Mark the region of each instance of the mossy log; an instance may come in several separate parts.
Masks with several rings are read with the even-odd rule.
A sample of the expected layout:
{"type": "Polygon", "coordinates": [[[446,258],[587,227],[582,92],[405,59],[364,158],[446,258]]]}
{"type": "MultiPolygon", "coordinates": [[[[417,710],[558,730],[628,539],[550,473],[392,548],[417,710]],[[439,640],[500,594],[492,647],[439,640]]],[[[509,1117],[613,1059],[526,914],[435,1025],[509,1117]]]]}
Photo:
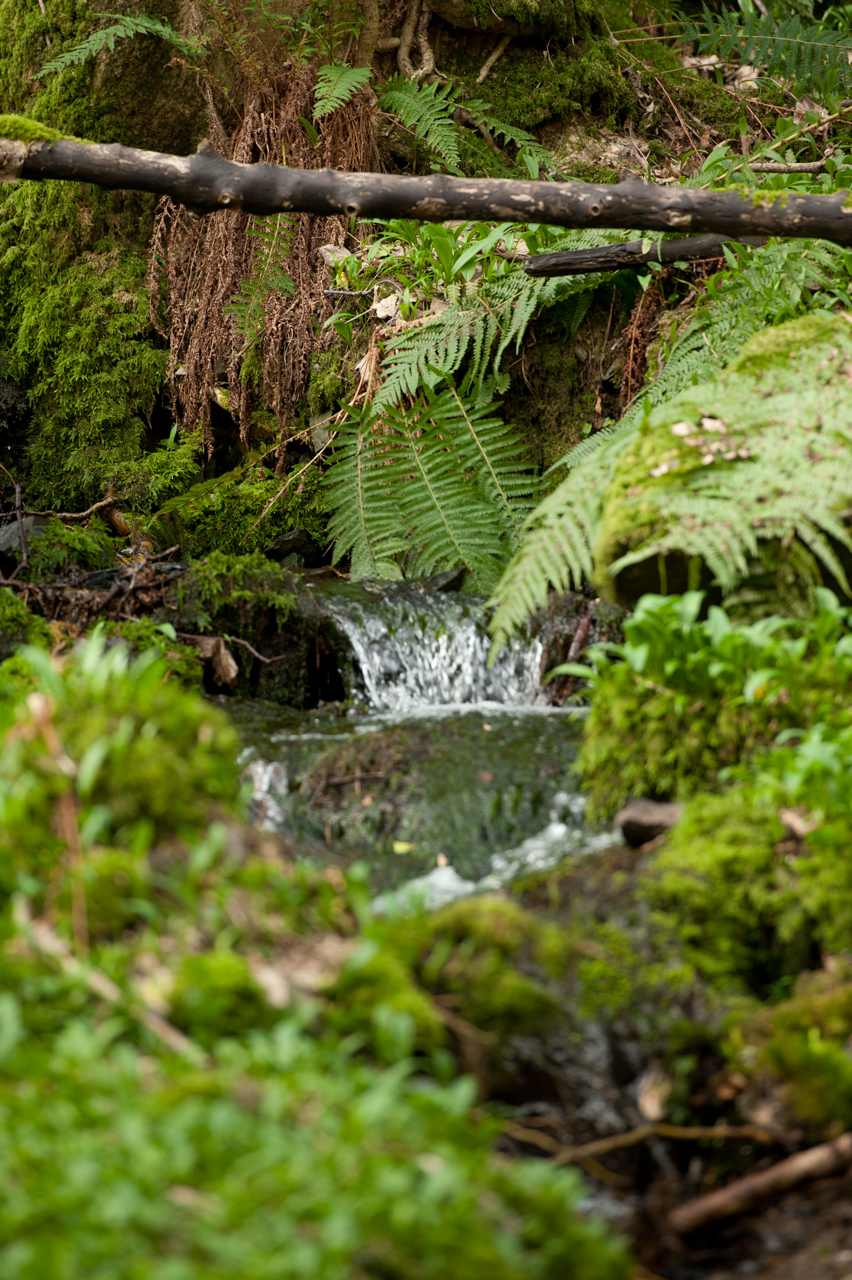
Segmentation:
{"type": "Polygon", "coordinates": [[[264,216],[290,211],[375,218],[405,217],[432,222],[452,218],[541,222],[568,227],[625,227],[663,231],[686,229],[735,236],[754,234],[828,239],[843,245],[852,244],[852,203],[846,190],[829,195],[803,196],[784,193],[774,199],[769,194],[656,187],[635,177],[614,185],[459,178],[443,175],[409,176],[294,169],[270,164],[250,165],[227,161],[205,141],[194,156],[181,157],[113,145],[88,144],[68,139],[25,141],[0,138],[0,180],[68,180],[93,183],[102,187],[141,190],[168,196],[200,215],[226,207],[264,216]]]}

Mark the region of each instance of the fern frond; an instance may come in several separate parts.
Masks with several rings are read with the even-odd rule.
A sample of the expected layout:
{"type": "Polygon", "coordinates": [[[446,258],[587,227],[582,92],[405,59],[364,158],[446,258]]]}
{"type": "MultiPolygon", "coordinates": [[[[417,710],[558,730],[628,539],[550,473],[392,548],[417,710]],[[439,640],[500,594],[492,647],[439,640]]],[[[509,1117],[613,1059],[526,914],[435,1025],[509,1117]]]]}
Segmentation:
{"type": "Polygon", "coordinates": [[[265,302],[273,294],[288,294],[293,292],[295,285],[283,266],[288,256],[295,225],[292,214],[280,214],[273,218],[255,218],[247,233],[255,242],[252,270],[248,278],[242,282],[230,301],[222,310],[234,318],[243,340],[243,355],[259,340],[265,326],[265,302]]]}
{"type": "Polygon", "coordinates": [[[141,35],[154,35],[166,40],[186,56],[192,58],[206,56],[207,50],[199,44],[185,39],[167,21],[142,15],[122,15],[98,14],[99,18],[115,18],[114,25],[96,31],[79,44],[65,51],[49,61],[34,75],[34,79],[78,65],[95,56],[105,48],[112,52],[117,39],[126,39],[141,35]]]}
{"type": "Polygon", "coordinates": [[[493,116],[491,104],[478,99],[464,99],[457,104],[468,111],[477,124],[487,129],[490,134],[502,137],[504,141],[510,143],[542,163],[552,160],[552,154],[531,134],[520,128],[503,123],[493,116]]]}
{"type": "Polygon", "coordinates": [[[335,539],[335,561],[351,552],[353,577],[398,577],[403,567],[408,576],[421,576],[464,564],[482,588],[491,588],[517,543],[518,529],[533,500],[536,481],[515,432],[493,414],[494,404],[470,395],[468,386],[432,394],[424,390],[410,410],[392,406],[379,413],[373,406],[352,413],[339,432],[333,465],[325,480],[332,516],[329,529],[335,539]]]}
{"type": "Polygon", "coordinates": [[[381,109],[398,115],[407,129],[413,130],[415,138],[422,141],[457,172],[460,161],[459,130],[453,119],[457,94],[449,83],[440,86],[438,82],[423,84],[396,74],[389,79],[379,102],[381,109]]]}
{"type": "Polygon", "coordinates": [[[372,72],[370,67],[351,67],[345,64],[332,64],[319,68],[315,90],[315,103],[312,118],[316,121],[333,112],[352,98],[358,90],[369,82],[372,72]]]}
{"type": "MultiPolygon", "coordinates": [[[[414,396],[420,386],[436,387],[442,378],[452,378],[466,362],[469,383],[477,387],[499,372],[503,356],[512,347],[518,350],[534,313],[558,300],[574,299],[569,336],[573,336],[587,311],[601,276],[597,274],[571,278],[533,278],[514,268],[493,279],[457,289],[447,295],[451,303],[443,313],[403,332],[389,343],[383,365],[383,382],[374,402],[382,408],[399,402],[405,396],[414,396]]],[[[600,240],[591,232],[568,235],[559,246],[582,247],[600,240]]]]}
{"type": "Polygon", "coordinates": [[[796,82],[805,90],[824,87],[826,73],[836,72],[838,89],[852,87],[852,72],[847,55],[852,48],[848,34],[827,28],[819,22],[804,27],[799,15],[781,21],[771,12],[763,16],[756,10],[745,17],[736,10],[723,9],[719,14],[712,13],[705,2],[701,19],[686,21],[688,38],[698,42],[702,53],[714,49],[723,57],[765,68],[766,74],[796,82]]]}
{"type": "MultiPolygon", "coordinates": [[[[522,533],[522,544],[494,592],[492,630],[497,647],[547,598],[549,590],[577,586],[592,574],[594,546],[601,526],[603,497],[621,452],[631,444],[647,411],[673,398],[688,385],[706,381],[731,361],[754,333],[810,309],[835,306],[845,274],[842,248],[822,242],[801,242],[797,245],[772,243],[755,251],[739,271],[731,275],[697,311],[676,342],[659,378],[647,384],[620,422],[578,444],[554,468],[568,467],[568,474],[530,516],[522,533]]],[[[683,510],[672,508],[665,518],[673,523],[664,541],[657,540],[620,562],[613,572],[647,556],[676,547],[687,555],[702,555],[727,591],[750,574],[749,564],[769,534],[750,532],[711,490],[716,478],[704,478],[683,502],[683,510]],[[693,540],[688,533],[699,489],[706,516],[693,540]]],[[[771,467],[737,481],[744,506],[776,523],[765,526],[776,534],[782,526],[803,541],[823,565],[842,582],[830,540],[844,546],[842,530],[830,512],[833,489],[826,478],[824,501],[816,491],[802,489],[804,506],[785,508],[786,498],[763,511],[763,486],[769,483],[771,467]]],[[[788,465],[801,472],[801,442],[788,465]]],[[[674,489],[668,489],[673,505],[680,501],[674,489]]]]}

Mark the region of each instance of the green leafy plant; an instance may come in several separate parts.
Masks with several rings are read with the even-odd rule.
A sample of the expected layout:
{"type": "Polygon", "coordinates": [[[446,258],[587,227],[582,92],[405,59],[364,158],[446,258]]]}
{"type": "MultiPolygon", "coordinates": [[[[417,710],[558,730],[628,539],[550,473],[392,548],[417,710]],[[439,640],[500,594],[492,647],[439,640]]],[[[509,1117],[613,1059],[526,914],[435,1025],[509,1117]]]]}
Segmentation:
{"type": "Polygon", "coordinates": [[[185,56],[194,59],[206,56],[207,50],[198,42],[185,39],[165,20],[144,15],[119,15],[101,14],[97,16],[116,19],[113,25],[95,31],[85,40],[47,62],[35,75],[35,79],[64,70],[71,66],[78,65],[95,56],[105,49],[112,53],[116,40],[151,35],[164,39],[185,56]]]}
{"type": "Polygon", "coordinates": [[[531,134],[501,122],[493,116],[491,106],[478,99],[462,100],[458,89],[447,83],[424,83],[395,74],[389,80],[378,102],[381,109],[398,117],[418,142],[422,141],[452,172],[459,173],[464,149],[469,146],[472,135],[455,122],[454,113],[460,108],[465,111],[474,124],[502,137],[518,148],[519,158],[524,156],[538,164],[545,164],[550,155],[531,134]]]}
{"type": "Polygon", "coordinates": [[[317,121],[332,113],[354,96],[357,91],[368,83],[372,74],[371,67],[351,67],[346,64],[335,63],[320,68],[317,77],[313,118],[317,121]]]}
{"type": "Polygon", "coordinates": [[[852,638],[849,631],[850,613],[828,589],[817,588],[817,611],[811,621],[771,616],[751,624],[735,624],[723,609],[712,605],[705,620],[700,617],[705,594],[693,591],[681,596],[644,596],[624,625],[625,643],[591,647],[588,654],[593,669],[581,664],[562,665],[555,671],[591,680],[592,705],[577,766],[591,794],[592,816],[609,817],[632,795],[652,795],[664,800],[684,797],[715,784],[719,769],[745,760],[772,741],[781,729],[815,722],[846,724],[850,717],[840,691],[852,673],[852,638]],[[642,752],[631,750],[630,743],[642,739],[642,752]]]}
{"type": "Polygon", "coordinates": [[[333,514],[329,528],[336,538],[335,559],[351,552],[354,577],[390,577],[427,575],[443,568],[466,565],[481,585],[491,583],[517,540],[519,529],[535,489],[535,480],[513,430],[495,416],[487,395],[477,400],[465,385],[435,393],[423,389],[410,409],[367,407],[353,412],[338,433],[334,465],[325,481],[333,514]]]}
{"type": "Polygon", "coordinates": [[[773,12],[762,14],[755,9],[749,14],[723,9],[716,15],[703,3],[701,20],[687,20],[685,25],[688,38],[698,41],[701,52],[716,50],[722,58],[735,58],[738,64],[753,64],[765,69],[765,74],[792,81],[805,91],[824,88],[827,75],[833,75],[837,86],[848,89],[852,83],[852,72],[847,57],[850,41],[847,31],[833,30],[820,22],[804,25],[799,15],[781,19],[773,12]]]}

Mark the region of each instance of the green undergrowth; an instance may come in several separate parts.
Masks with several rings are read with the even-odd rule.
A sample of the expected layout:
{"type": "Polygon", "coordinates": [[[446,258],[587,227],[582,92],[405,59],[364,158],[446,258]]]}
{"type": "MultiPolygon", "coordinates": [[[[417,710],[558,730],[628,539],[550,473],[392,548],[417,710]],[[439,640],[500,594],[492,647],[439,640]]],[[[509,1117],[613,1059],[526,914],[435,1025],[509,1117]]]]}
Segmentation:
{"type": "Polygon", "coordinates": [[[47,583],[66,573],[74,566],[86,571],[110,568],[114,565],[116,551],[126,539],[117,538],[103,521],[94,516],[85,528],[80,525],[66,525],[54,518],[35,531],[28,546],[29,563],[24,577],[34,582],[47,583]]]}
{"type": "Polygon", "coordinates": [[[0,660],[11,658],[15,649],[24,644],[36,645],[48,649],[51,644],[51,635],[47,624],[44,619],[33,613],[17,595],[9,588],[4,587],[0,589],[0,660]]]}
{"type": "Polygon", "coordinates": [[[143,529],[163,545],[180,545],[182,555],[199,557],[215,551],[233,556],[247,555],[267,547],[277,535],[299,526],[319,543],[326,541],[326,517],[324,496],[320,490],[320,476],[315,468],[306,469],[301,486],[294,485],[282,496],[282,480],[261,465],[250,462],[212,479],[198,482],[172,496],[141,522],[143,529]]]}
{"type": "Polygon", "coordinates": [[[251,629],[249,618],[258,609],[280,626],[294,610],[295,600],[292,576],[279,565],[258,552],[248,555],[228,555],[218,550],[193,565],[190,571],[179,580],[177,588],[177,601],[181,616],[188,630],[204,632],[230,623],[231,629],[240,635],[251,629]]]}
{"type": "Polygon", "coordinates": [[[0,764],[0,837],[5,855],[0,893],[0,1108],[4,1117],[0,1268],[23,1278],[167,1274],[174,1277],[267,1276],[271,1258],[280,1276],[480,1276],[484,1268],[506,1280],[571,1275],[581,1280],[620,1280],[630,1272],[624,1249],[603,1227],[578,1217],[579,1179],[542,1161],[496,1159],[490,1152],[499,1125],[471,1115],[474,1081],[457,1075],[435,994],[458,995],[460,1012],[501,1033],[553,1009],[544,981],[561,966],[564,948],[519,906],[505,902],[462,904],[429,921],[370,923],[364,874],[295,860],[285,842],[242,823],[234,735],[224,715],[168,678],[165,662],[149,651],[136,658],[98,633],[61,662],[32,647],[18,655],[30,665],[34,687],[27,703],[0,701],[5,737],[0,764]],[[85,969],[60,965],[27,922],[35,916],[72,950],[90,946],[90,960],[117,985],[88,989],[85,969]],[[166,1017],[190,1039],[163,1044],[143,1008],[166,1017]],[[544,976],[535,980],[519,968],[526,952],[544,976]]]}
{"type": "MultiPolygon", "coordinates": [[[[812,619],[769,617],[754,623],[734,623],[721,607],[711,605],[705,619],[701,615],[705,594],[693,591],[682,596],[645,596],[623,624],[625,643],[591,647],[588,654],[593,666],[591,708],[577,765],[590,799],[589,817],[595,822],[610,818],[633,795],[676,800],[714,786],[720,769],[742,763],[785,731],[818,722],[844,727],[852,718],[845,687],[852,667],[852,638],[849,631],[850,613],[827,588],[816,589],[817,611],[812,619]]],[[[588,667],[572,666],[573,673],[589,675],[588,667]]]]}
{"type": "Polygon", "coordinates": [[[597,580],[604,593],[628,599],[646,579],[675,583],[686,578],[689,564],[703,565],[725,594],[753,609],[767,601],[787,612],[809,608],[814,585],[827,578],[846,586],[845,564],[852,558],[852,546],[840,514],[849,506],[850,490],[837,459],[849,450],[847,370],[852,356],[852,331],[843,316],[814,315],[757,335],[716,381],[688,389],[644,418],[634,442],[621,453],[603,501],[603,518],[595,550],[597,580]]]}

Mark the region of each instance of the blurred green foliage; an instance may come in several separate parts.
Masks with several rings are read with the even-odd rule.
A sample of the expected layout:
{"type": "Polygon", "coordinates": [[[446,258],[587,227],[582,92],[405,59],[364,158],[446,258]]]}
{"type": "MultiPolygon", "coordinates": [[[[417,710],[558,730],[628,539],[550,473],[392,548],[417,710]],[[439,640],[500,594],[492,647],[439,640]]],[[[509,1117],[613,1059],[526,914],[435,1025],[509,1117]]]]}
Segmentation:
{"type": "MultiPolygon", "coordinates": [[[[582,1192],[578,1175],[540,1161],[496,1159],[491,1150],[500,1125],[470,1115],[476,1087],[437,1043],[430,1057],[417,1049],[413,1014],[381,982],[370,999],[363,976],[404,932],[403,924],[370,925],[363,873],[294,862],[277,841],[241,824],[234,733],[223,714],[180,685],[156,650],[133,658],[122,642],[107,646],[101,629],[61,661],[31,645],[11,660],[31,669],[29,696],[1,696],[0,841],[5,855],[0,922],[0,1273],[21,1280],[106,1280],[116,1275],[181,1280],[246,1277],[476,1278],[486,1272],[501,1280],[626,1280],[631,1268],[624,1246],[602,1226],[575,1213],[582,1192]],[[39,911],[71,948],[75,876],[84,887],[93,963],[117,985],[113,999],[91,991],[85,966],[62,964],[39,947],[28,919],[39,911]],[[297,992],[284,1004],[272,1000],[262,974],[282,956],[318,954],[333,942],[344,975],[319,1002],[297,992]],[[184,1053],[172,1052],[139,1014],[159,1008],[193,1038],[184,1053]],[[367,1017],[334,1026],[347,983],[367,1017]],[[66,829],[69,805],[77,836],[66,829]]],[[[443,937],[468,954],[516,953],[533,928],[523,912],[500,902],[414,931],[419,943],[443,937]]],[[[401,955],[396,990],[416,988],[401,955]]],[[[422,989],[420,1010],[433,1007],[422,989]]],[[[433,1011],[435,1041],[443,1030],[433,1011]]]]}

